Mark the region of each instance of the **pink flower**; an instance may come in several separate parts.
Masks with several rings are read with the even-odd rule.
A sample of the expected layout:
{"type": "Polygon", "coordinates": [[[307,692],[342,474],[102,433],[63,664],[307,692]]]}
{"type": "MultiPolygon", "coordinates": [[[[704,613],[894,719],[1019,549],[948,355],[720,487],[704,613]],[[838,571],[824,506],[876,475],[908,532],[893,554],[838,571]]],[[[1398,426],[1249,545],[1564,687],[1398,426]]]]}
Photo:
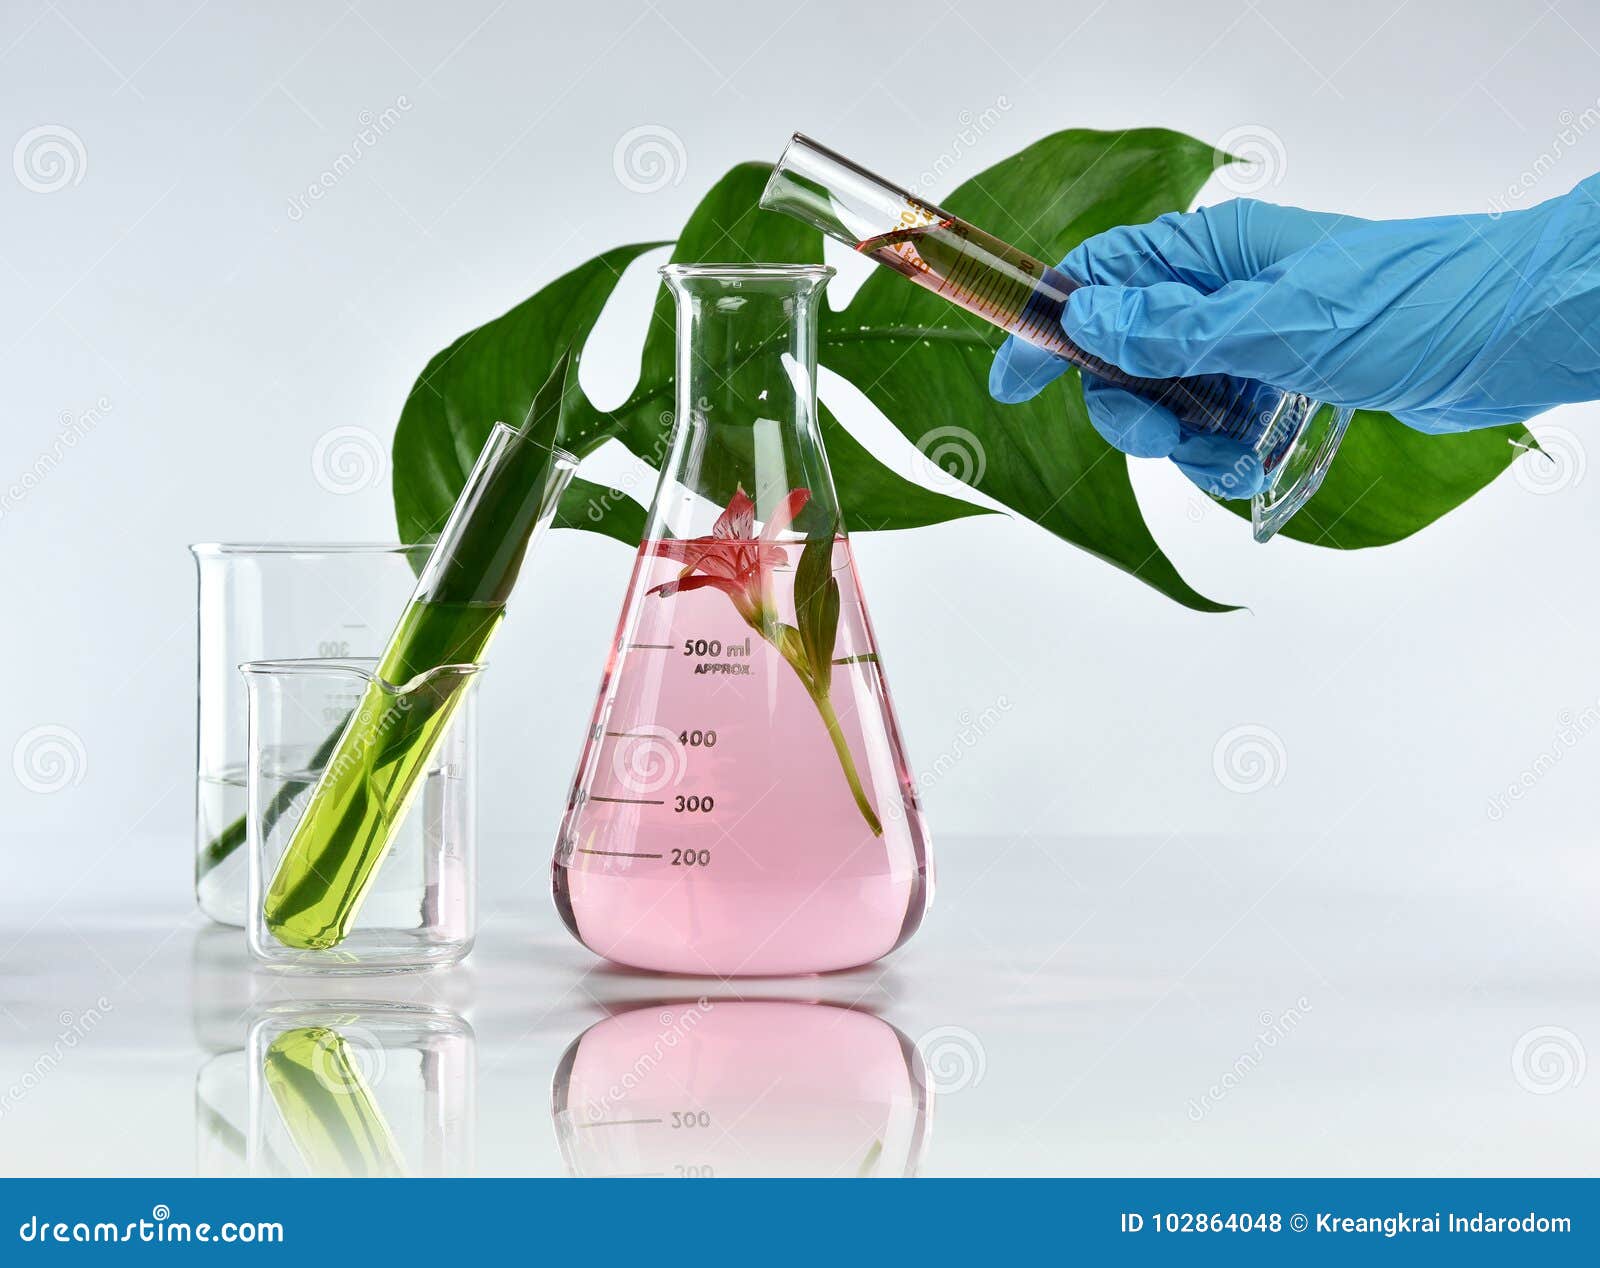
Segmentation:
{"type": "Polygon", "coordinates": [[[711,586],[727,594],[742,617],[760,630],[770,610],[770,579],[774,570],[787,563],[787,554],[776,542],[777,535],[786,530],[811,498],[808,488],[792,489],[765,523],[758,537],[754,531],[755,505],[740,486],[713,526],[711,535],[674,542],[674,554],[681,552],[685,567],[677,578],[652,588],[649,593],[665,596],[711,586]]]}

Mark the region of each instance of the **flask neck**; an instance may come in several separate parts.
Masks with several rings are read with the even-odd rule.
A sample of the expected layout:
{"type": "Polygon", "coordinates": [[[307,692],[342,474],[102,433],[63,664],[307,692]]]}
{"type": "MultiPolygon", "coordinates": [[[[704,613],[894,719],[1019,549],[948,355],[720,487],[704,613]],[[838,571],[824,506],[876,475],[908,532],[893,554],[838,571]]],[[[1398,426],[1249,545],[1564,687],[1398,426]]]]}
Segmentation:
{"type": "Polygon", "coordinates": [[[675,301],[677,325],[674,429],[648,529],[652,537],[703,537],[740,490],[754,503],[756,519],[764,521],[787,504],[794,489],[808,490],[808,507],[795,532],[819,531],[826,522],[837,523],[837,502],[821,439],[816,399],[817,317],[831,270],[822,266],[669,266],[662,272],[675,301]]]}

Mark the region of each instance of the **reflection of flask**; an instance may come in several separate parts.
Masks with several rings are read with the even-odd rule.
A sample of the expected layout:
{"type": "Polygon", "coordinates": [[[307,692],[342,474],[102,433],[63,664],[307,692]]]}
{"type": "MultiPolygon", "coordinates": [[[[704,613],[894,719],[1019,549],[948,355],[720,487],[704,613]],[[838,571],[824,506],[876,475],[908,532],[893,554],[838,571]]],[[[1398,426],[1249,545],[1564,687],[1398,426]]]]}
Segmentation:
{"type": "Polygon", "coordinates": [[[802,973],[858,966],[890,951],[916,930],[929,898],[926,835],[821,441],[815,399],[816,311],[830,270],[817,266],[669,266],[664,272],[678,308],[677,418],[556,849],[553,884],[558,908],[573,934],[601,956],[641,968],[717,975],[802,973]]]}
{"type": "Polygon", "coordinates": [[[914,1046],[895,1028],[870,1014],[832,1005],[794,1002],[702,1001],[642,1007],[601,1021],[584,1032],[568,1049],[553,1079],[552,1110],[559,1143],[570,1172],[582,1176],[806,1176],[891,1177],[916,1175],[928,1141],[930,1104],[921,1060],[914,1046]]]}

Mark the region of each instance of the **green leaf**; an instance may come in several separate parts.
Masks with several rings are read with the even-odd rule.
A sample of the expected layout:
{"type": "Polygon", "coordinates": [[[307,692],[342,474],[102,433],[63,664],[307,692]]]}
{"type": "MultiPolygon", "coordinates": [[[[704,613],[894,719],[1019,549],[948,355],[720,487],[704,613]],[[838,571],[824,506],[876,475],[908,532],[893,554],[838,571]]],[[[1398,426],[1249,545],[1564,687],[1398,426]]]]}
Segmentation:
{"type": "MultiPolygon", "coordinates": [[[[1521,424],[1436,437],[1414,431],[1386,413],[1358,411],[1320,489],[1279,533],[1309,544],[1347,550],[1392,544],[1413,534],[1476,494],[1512,463],[1534,439],[1521,424]]],[[[1249,502],[1229,501],[1221,504],[1248,520],[1249,502]]]]}
{"type": "MultiPolygon", "coordinates": [[[[676,240],[671,256],[673,263],[822,263],[822,235],[792,218],[759,209],[759,196],[772,170],[769,164],[747,162],[737,165],[724,175],[701,200],[676,240]]],[[[673,299],[663,286],[657,294],[642,356],[640,387],[670,409],[675,352],[675,320],[673,299]]],[[[648,452],[648,446],[635,446],[635,452],[648,452]]]]}
{"type": "MultiPolygon", "coordinates": [[[[1003,334],[938,297],[884,269],[871,275],[848,307],[823,326],[820,355],[823,364],[853,381],[931,461],[1055,534],[1199,611],[1230,610],[1193,589],[1161,550],[1147,527],[1130,484],[1126,459],[1103,441],[1089,422],[1077,374],[1068,374],[1034,400],[1018,405],[999,405],[987,393],[989,366],[1003,334]]],[[[1129,133],[1065,132],[1049,137],[962,185],[943,206],[1053,262],[1088,234],[1187,205],[1212,169],[1213,149],[1181,134],[1149,128],[1129,133]]]]}
{"type": "Polygon", "coordinates": [[[851,532],[922,527],[975,515],[993,514],[992,510],[908,480],[873,456],[819,401],[819,427],[837,488],[838,502],[844,523],[851,532]]]}
{"type": "Polygon", "coordinates": [[[832,661],[840,609],[839,587],[832,574],[832,566],[836,529],[831,525],[825,532],[808,538],[795,571],[793,589],[798,629],[814,692],[826,693],[831,683],[832,661]]]}
{"type": "Polygon", "coordinates": [[[495,461],[474,480],[470,498],[465,498],[429,559],[429,573],[434,575],[430,598],[438,603],[504,606],[514,586],[532,533],[547,505],[546,496],[554,471],[562,433],[562,419],[575,388],[578,360],[569,349],[563,349],[535,396],[516,435],[497,454],[495,461]]]}
{"type": "Polygon", "coordinates": [[[560,501],[552,527],[585,530],[613,538],[632,548],[637,546],[644,536],[646,516],[646,509],[624,492],[579,478],[574,478],[560,501]]]}
{"type": "MultiPolygon", "coordinates": [[[[674,262],[771,262],[816,263],[822,260],[822,235],[789,217],[759,210],[757,203],[771,170],[768,164],[744,163],[730,170],[697,205],[673,249],[674,262]]],[[[822,404],[818,421],[833,474],[843,521],[849,531],[919,527],[991,511],[986,508],[906,479],[866,450],[822,404]]],[[[617,411],[611,423],[616,433],[635,454],[664,453],[664,436],[672,418],[675,322],[671,297],[664,290],[658,293],[643,352],[640,380],[628,402],[617,411]]],[[[828,328],[832,314],[824,314],[824,333],[828,328]]]]}
{"type": "MultiPolygon", "coordinates": [[[[560,353],[569,346],[580,347],[626,266],[643,253],[664,244],[646,243],[612,249],[570,271],[503,315],[461,337],[431,359],[413,387],[400,416],[393,444],[392,481],[398,531],[402,541],[428,541],[443,525],[491,429],[497,421],[521,423],[560,353]]],[[[605,437],[592,439],[576,427],[563,438],[581,456],[605,437]]]]}
{"type": "MultiPolygon", "coordinates": [[[[1068,374],[1031,403],[1002,407],[987,395],[987,373],[1000,333],[890,272],[872,274],[845,309],[821,317],[820,363],[850,380],[935,465],[1053,533],[1198,611],[1228,610],[1188,585],[1151,535],[1132,491],[1125,458],[1103,442],[1088,421],[1077,374],[1068,374]]],[[[504,316],[457,341],[429,363],[408,401],[395,440],[394,478],[397,518],[407,539],[438,529],[493,420],[519,417],[560,347],[585,339],[622,269],[654,243],[616,249],[574,270],[504,316]]],[[[1067,131],[1053,134],[980,174],[942,201],[950,210],[1047,261],[1056,261],[1086,236],[1188,207],[1218,161],[1212,146],[1166,129],[1067,131]]],[[[1290,537],[1345,549],[1396,542],[1445,513],[1493,479],[1516,455],[1508,440],[1531,443],[1520,427],[1439,439],[1416,436],[1384,414],[1359,414],[1322,489],[1285,531],[1290,537]]],[[[756,209],[769,167],[746,162],[722,176],[696,209],[674,247],[675,261],[820,261],[821,236],[795,220],[756,209]]],[[[980,513],[987,509],[907,480],[875,458],[824,408],[819,416],[846,525],[855,530],[915,527],[980,513]]],[[[671,417],[674,319],[669,296],[656,297],[636,389],[620,410],[602,414],[579,394],[563,411],[566,444],[582,456],[613,436],[637,454],[660,456],[671,417]]],[[[575,480],[556,523],[602,532],[632,545],[643,532],[643,511],[622,493],[575,480]]]]}

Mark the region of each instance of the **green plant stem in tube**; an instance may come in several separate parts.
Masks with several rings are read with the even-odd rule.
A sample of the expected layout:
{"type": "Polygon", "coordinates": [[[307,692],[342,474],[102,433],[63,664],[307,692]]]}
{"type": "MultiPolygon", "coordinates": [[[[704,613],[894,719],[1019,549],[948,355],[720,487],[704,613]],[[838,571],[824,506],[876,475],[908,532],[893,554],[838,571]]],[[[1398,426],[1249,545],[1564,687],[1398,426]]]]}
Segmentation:
{"type": "Polygon", "coordinates": [[[263,913],[270,932],[285,945],[306,950],[336,947],[349,933],[392,840],[500,622],[526,552],[548,524],[574,469],[574,460],[555,446],[563,402],[576,387],[575,363],[564,355],[537,396],[521,431],[497,424],[484,446],[358,707],[345,725],[267,888],[263,913]]]}
{"type": "Polygon", "coordinates": [[[389,842],[405,817],[440,740],[473,679],[475,670],[504,614],[504,606],[438,603],[414,599],[337,743],[266,895],[267,924],[278,941],[299,948],[330,948],[342,941],[375,877],[389,842]]]}

